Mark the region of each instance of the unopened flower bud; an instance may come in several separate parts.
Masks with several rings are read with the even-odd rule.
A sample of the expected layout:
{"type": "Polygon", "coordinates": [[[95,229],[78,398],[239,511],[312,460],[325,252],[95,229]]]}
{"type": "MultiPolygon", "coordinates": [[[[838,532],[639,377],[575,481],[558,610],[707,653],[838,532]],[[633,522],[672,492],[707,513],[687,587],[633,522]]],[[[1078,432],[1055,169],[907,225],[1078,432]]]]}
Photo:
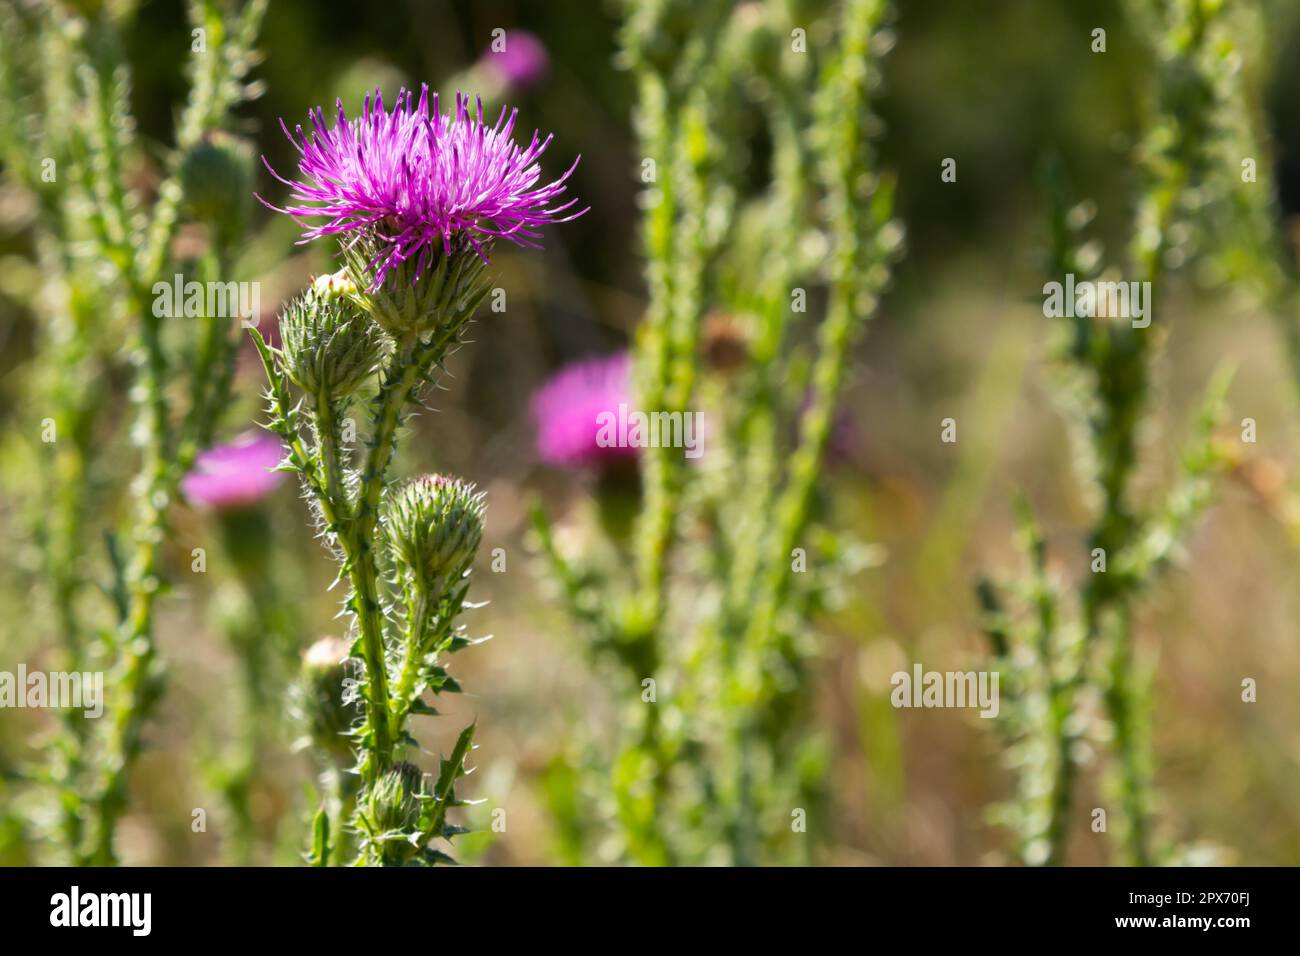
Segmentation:
{"type": "Polygon", "coordinates": [[[476,493],[474,484],[438,475],[427,475],[406,482],[391,492],[386,502],[384,528],[394,561],[400,567],[411,570],[430,590],[440,590],[444,579],[461,576],[471,562],[481,541],[485,506],[482,493],[476,493]]]}
{"type": "Polygon", "coordinates": [[[304,652],[301,671],[302,712],[312,743],[320,750],[341,761],[349,760],[351,751],[347,732],[360,718],[360,705],[354,689],[347,688],[347,682],[356,676],[349,662],[349,646],[346,640],[335,637],[325,637],[315,642],[304,652]]]}
{"type": "Polygon", "coordinates": [[[237,237],[246,226],[252,198],[254,159],[254,151],[247,141],[218,129],[209,133],[185,153],[181,160],[179,174],[185,206],[194,218],[210,225],[218,231],[220,240],[229,241],[237,237]]]}
{"type": "Polygon", "coordinates": [[[312,281],[312,289],[315,294],[325,300],[342,299],[354,299],[358,290],[348,270],[344,269],[337,272],[318,276],[312,281]]]}
{"type": "Polygon", "coordinates": [[[371,831],[376,834],[413,831],[418,825],[420,813],[420,796],[425,794],[424,776],[418,767],[408,762],[401,762],[378,778],[367,794],[366,801],[366,814],[371,831]]]}
{"type": "Polygon", "coordinates": [[[289,377],[306,392],[340,398],[349,395],[380,368],[389,348],[389,342],[382,332],[354,303],[351,297],[356,291],[344,274],[318,278],[306,292],[288,305],[281,317],[282,350],[289,377]]]}

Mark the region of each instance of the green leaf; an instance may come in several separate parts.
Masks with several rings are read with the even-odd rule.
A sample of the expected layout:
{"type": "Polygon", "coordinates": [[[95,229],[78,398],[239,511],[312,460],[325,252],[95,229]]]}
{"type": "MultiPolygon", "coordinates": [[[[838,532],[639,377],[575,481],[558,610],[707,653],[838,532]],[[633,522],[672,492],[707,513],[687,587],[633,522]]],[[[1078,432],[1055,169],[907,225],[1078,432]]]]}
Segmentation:
{"type": "Polygon", "coordinates": [[[326,809],[322,806],[315,816],[313,826],[313,839],[312,848],[308,859],[309,865],[316,867],[324,867],[329,865],[330,847],[329,843],[330,831],[330,821],[326,809]]]}
{"type": "Polygon", "coordinates": [[[473,736],[477,725],[472,723],[462,731],[450,756],[441,762],[439,775],[434,791],[439,800],[444,802],[451,796],[455,779],[465,773],[463,765],[465,758],[471,750],[473,736]]]}

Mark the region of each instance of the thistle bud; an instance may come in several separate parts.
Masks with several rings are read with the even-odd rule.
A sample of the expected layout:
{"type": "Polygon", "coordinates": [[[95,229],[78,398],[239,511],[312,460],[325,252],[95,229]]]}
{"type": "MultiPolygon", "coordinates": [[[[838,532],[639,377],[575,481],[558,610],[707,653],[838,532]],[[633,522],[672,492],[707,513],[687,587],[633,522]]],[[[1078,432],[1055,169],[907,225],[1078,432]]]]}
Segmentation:
{"type": "Polygon", "coordinates": [[[345,686],[356,674],[349,664],[349,644],[338,637],[325,637],[312,644],[303,655],[300,682],[302,701],[301,709],[313,746],[343,763],[352,756],[347,733],[359,720],[361,712],[355,693],[345,686]]]}
{"type": "Polygon", "coordinates": [[[449,251],[440,243],[429,244],[416,256],[380,273],[375,266],[393,241],[375,232],[343,246],[347,271],[357,290],[356,301],[384,329],[396,335],[412,331],[420,333],[459,328],[466,324],[489,291],[484,257],[491,243],[479,242],[479,251],[457,240],[449,251]]]}
{"type": "Polygon", "coordinates": [[[386,502],[384,529],[395,565],[411,571],[429,590],[438,591],[446,579],[461,576],[471,562],[481,541],[485,506],[482,493],[476,493],[474,484],[438,475],[426,475],[406,482],[391,492],[386,502]]]}
{"type": "Polygon", "coordinates": [[[371,832],[375,835],[394,832],[409,833],[418,827],[421,805],[420,797],[426,793],[423,774],[418,767],[408,762],[401,762],[378,778],[366,796],[366,816],[371,832]]]}
{"type": "Polygon", "coordinates": [[[220,240],[229,241],[241,234],[246,226],[252,198],[254,159],[254,151],[245,140],[220,130],[209,133],[182,156],[179,175],[185,206],[195,219],[209,224],[218,232],[220,240]]]}
{"type": "Polygon", "coordinates": [[[350,274],[346,269],[340,271],[315,277],[311,287],[313,292],[323,300],[328,301],[339,299],[355,299],[357,288],[350,274]]]}
{"type": "Polygon", "coordinates": [[[341,398],[350,394],[380,368],[388,352],[389,342],[382,332],[354,303],[355,288],[345,274],[319,277],[306,292],[287,306],[280,320],[282,347],[287,372],[292,380],[307,392],[341,398]]]}

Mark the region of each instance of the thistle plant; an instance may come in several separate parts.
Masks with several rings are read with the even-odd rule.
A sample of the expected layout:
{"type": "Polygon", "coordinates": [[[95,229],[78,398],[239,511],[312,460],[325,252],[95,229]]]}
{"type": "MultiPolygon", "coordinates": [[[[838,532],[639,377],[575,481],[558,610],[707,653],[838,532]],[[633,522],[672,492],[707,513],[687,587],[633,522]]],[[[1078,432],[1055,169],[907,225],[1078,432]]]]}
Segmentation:
{"type": "Polygon", "coordinates": [[[815,622],[837,580],[853,566],[852,546],[820,527],[822,465],[853,342],[877,306],[902,236],[891,216],[891,186],[873,172],[871,100],[877,57],[888,46],[887,5],[869,0],[840,3],[667,3],[629,4],[622,37],[639,95],[637,123],[641,149],[659,172],[646,191],[643,226],[648,302],[634,347],[632,389],[635,406],[650,414],[683,415],[704,407],[709,447],[700,463],[687,462],[680,447],[645,447],[640,456],[641,500],[628,541],[609,544],[631,567],[630,586],[615,580],[594,562],[565,554],[543,513],[534,515],[540,541],[572,614],[589,626],[597,659],[619,674],[625,729],[590,761],[614,781],[612,795],[558,774],[552,780],[563,831],[588,840],[571,788],[595,795],[618,858],[644,864],[810,860],[817,840],[829,836],[819,813],[822,748],[810,728],[815,622]],[[772,176],[756,190],[743,183],[741,159],[760,130],[773,144],[772,176]],[[825,308],[803,317],[809,286],[824,294],[825,308]]]}
{"type": "MultiPolygon", "coordinates": [[[[1140,31],[1153,39],[1158,56],[1157,107],[1135,157],[1144,175],[1125,263],[1139,282],[1148,283],[1149,323],[1107,312],[1060,321],[1061,405],[1077,432],[1078,459],[1086,466],[1094,507],[1077,585],[1063,589],[1049,574],[1048,546],[1026,501],[1019,502],[1019,533],[1031,572],[1013,587],[1015,601],[986,580],[978,588],[998,666],[1006,674],[1009,702],[1001,722],[1017,777],[1017,795],[997,816],[1014,829],[1018,855],[1029,864],[1065,863],[1074,821],[1079,768],[1092,749],[1102,749],[1111,758],[1106,789],[1118,860],[1143,866],[1176,858],[1158,834],[1150,743],[1151,674],[1136,655],[1134,613],[1137,597],[1178,555],[1179,543],[1210,498],[1213,476],[1234,460],[1233,451],[1214,434],[1223,419],[1228,375],[1222,371],[1210,384],[1173,486],[1156,502],[1137,504],[1132,493],[1140,436],[1150,400],[1157,344],[1169,321],[1164,305],[1171,268],[1198,258],[1195,224],[1227,178],[1215,171],[1237,167],[1222,147],[1227,126],[1226,93],[1236,68],[1235,53],[1223,30],[1223,6],[1212,0],[1179,0],[1154,11],[1134,8],[1140,31]]],[[[1088,203],[1069,206],[1058,173],[1051,168],[1047,188],[1053,201],[1049,274],[1088,281],[1114,278],[1097,247],[1081,237],[1094,211],[1088,203]]]]}
{"type": "Polygon", "coordinates": [[[367,97],[360,117],[348,120],[340,103],[332,128],[318,109],[310,117],[312,133],[288,133],[302,155],[285,214],[326,220],[304,232],[304,241],[337,236],[344,268],[320,279],[285,307],[280,319],[281,345],[275,349],[253,332],[268,378],[268,425],[286,446],[282,468],[299,474],[325,543],[351,590],[343,604],[355,627],[349,653],[360,662],[355,688],[361,717],[346,733],[353,747],[358,787],[318,813],[310,859],[318,864],[341,859],[349,840],[355,841],[355,862],[365,865],[427,865],[451,859],[437,844],[463,831],[446,816],[461,803],[454,790],[472,746],[473,724],[464,729],[430,781],[405,756],[416,743],[408,725],[412,716],[437,714],[426,698],[461,689],[445,668],[446,657],[472,643],[459,619],[466,605],[470,568],[483,533],[484,500],[471,484],[439,475],[399,481],[389,475],[402,424],[418,405],[424,385],[435,382],[489,288],[486,266],[495,241],[535,247],[543,224],[565,220],[575,201],[556,204],[574,167],[552,183],[541,185],[539,159],[551,141],[534,134],[527,148],[513,142],[516,113],[503,111],[493,126],[459,94],[453,111],[443,115],[424,87],[418,97],[404,89],[389,112],[379,91],[367,97]],[[364,451],[355,457],[343,438],[343,421],[354,406],[362,406],[371,424],[364,451]]]}
{"type": "Polygon", "coordinates": [[[137,8],[132,2],[96,6],[83,16],[57,4],[3,5],[6,40],[2,57],[6,173],[36,194],[42,215],[36,243],[45,281],[36,314],[48,314],[48,366],[36,385],[38,402],[50,409],[56,432],[45,460],[53,504],[36,522],[69,670],[106,670],[112,707],[95,727],[71,719],[51,749],[53,765],[33,776],[58,794],[60,836],[73,863],[115,863],[114,830],[127,805],[129,771],[144,746],[144,729],[163,691],[163,671],[154,635],[154,610],[166,587],[165,551],[173,501],[197,451],[210,443],[228,393],[236,339],[232,317],[214,314],[175,330],[155,307],[154,284],[184,270],[207,279],[228,279],[246,224],[247,197],[241,184],[251,175],[249,149],[228,129],[231,109],[258,92],[246,79],[256,59],[253,48],[265,3],[253,0],[239,8],[214,0],[195,0],[188,9],[196,37],[187,66],[191,86],[153,203],[146,203],[130,171],[144,154],[129,107],[131,73],[122,49],[137,8]],[[93,506],[111,496],[91,475],[118,476],[94,458],[94,449],[111,446],[117,427],[106,385],[120,371],[123,340],[129,342],[128,388],[137,420],[130,436],[140,456],[130,486],[130,514],[119,533],[90,526],[93,506]],[[171,240],[186,220],[206,232],[201,253],[179,256],[171,240]],[[78,561],[93,539],[107,540],[106,572],[87,572],[78,561]],[[109,597],[111,619],[84,599],[93,582],[109,597]]]}

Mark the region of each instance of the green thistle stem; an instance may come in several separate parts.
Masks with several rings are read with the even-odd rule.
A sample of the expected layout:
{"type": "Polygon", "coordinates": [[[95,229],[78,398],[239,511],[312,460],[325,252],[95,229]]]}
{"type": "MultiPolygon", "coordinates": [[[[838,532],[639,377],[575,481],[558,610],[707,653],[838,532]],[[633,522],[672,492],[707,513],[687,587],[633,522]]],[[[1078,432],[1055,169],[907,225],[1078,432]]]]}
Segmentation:
{"type": "Polygon", "coordinates": [[[350,515],[351,509],[344,477],[344,457],[340,445],[338,412],[332,399],[327,393],[321,392],[315,396],[315,415],[316,437],[319,454],[321,478],[323,485],[322,506],[328,503],[329,511],[325,516],[331,531],[338,531],[340,519],[346,520],[350,515]]]}
{"type": "Polygon", "coordinates": [[[354,608],[362,644],[362,655],[367,674],[365,689],[368,727],[373,737],[361,769],[363,778],[372,784],[378,774],[391,765],[393,745],[390,729],[386,661],[383,637],[383,613],[379,598],[376,564],[369,538],[363,537],[358,526],[351,526],[338,538],[349,560],[349,575],[354,591],[354,608]]]}
{"type": "Polygon", "coordinates": [[[412,574],[407,583],[406,592],[406,622],[403,659],[393,691],[393,702],[392,728],[394,735],[400,738],[405,728],[405,724],[411,710],[422,657],[423,638],[437,603],[412,574]]]}
{"type": "Polygon", "coordinates": [[[377,561],[373,546],[385,480],[395,446],[395,435],[404,410],[428,376],[426,370],[441,363],[457,334],[459,326],[446,322],[428,343],[421,343],[415,332],[405,333],[382,387],[372,403],[373,433],[362,473],[355,516],[345,524],[338,538],[348,560],[349,575],[355,594],[356,613],[367,677],[368,725],[374,741],[361,768],[368,784],[392,764],[395,741],[395,722],[389,690],[384,639],[385,616],[380,600],[377,561]]]}
{"type": "Polygon", "coordinates": [[[142,353],[140,387],[143,395],[144,457],[140,483],[137,487],[135,552],[128,579],[129,612],[120,631],[118,646],[121,652],[118,704],[113,710],[102,761],[103,775],[92,798],[95,826],[90,849],[79,859],[82,865],[110,865],[116,862],[113,840],[116,823],[126,805],[126,773],[139,747],[140,729],[152,705],[152,670],[156,654],[153,632],[154,603],[161,586],[157,555],[167,529],[166,509],[174,493],[175,472],[167,464],[168,416],[163,390],[166,361],[161,344],[157,319],[146,304],[142,288],[131,299],[131,312],[141,316],[140,349],[142,353]]]}
{"type": "Polygon", "coordinates": [[[1114,748],[1119,762],[1118,787],[1120,803],[1123,809],[1121,844],[1126,864],[1134,866],[1151,866],[1154,862],[1150,846],[1150,783],[1145,768],[1148,759],[1141,732],[1138,708],[1140,694],[1134,683],[1130,612],[1126,605],[1118,611],[1107,669],[1108,683],[1104,697],[1108,714],[1114,729],[1114,748]]]}

